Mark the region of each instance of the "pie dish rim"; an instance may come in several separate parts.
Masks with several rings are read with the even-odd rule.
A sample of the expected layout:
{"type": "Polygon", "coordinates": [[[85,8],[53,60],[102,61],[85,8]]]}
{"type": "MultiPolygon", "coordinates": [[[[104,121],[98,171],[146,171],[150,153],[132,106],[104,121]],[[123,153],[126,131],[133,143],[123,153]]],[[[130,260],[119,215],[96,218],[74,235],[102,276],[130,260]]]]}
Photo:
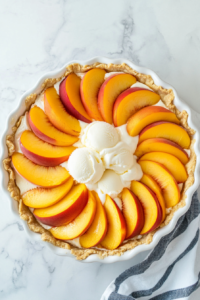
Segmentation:
{"type": "MultiPolygon", "coordinates": [[[[46,78],[57,78],[63,75],[67,66],[75,63],[83,65],[89,65],[98,62],[108,64],[120,64],[124,63],[126,64],[138,72],[151,76],[154,80],[155,84],[167,89],[172,89],[175,97],[174,102],[177,108],[181,110],[186,110],[188,113],[188,123],[196,132],[194,136],[196,141],[194,145],[194,149],[197,156],[195,172],[194,173],[195,181],[186,192],[187,197],[185,206],[180,208],[175,212],[173,217],[169,224],[162,228],[161,228],[154,234],[152,242],[149,244],[143,244],[136,247],[134,249],[128,250],[120,256],[114,255],[105,257],[102,261],[97,254],[93,254],[82,261],[85,262],[97,262],[109,263],[117,261],[127,260],[132,258],[139,253],[145,251],[149,250],[156,246],[156,245],[162,237],[172,231],[178,220],[189,208],[193,194],[198,187],[200,179],[199,174],[200,167],[199,154],[200,154],[199,147],[199,134],[197,128],[193,122],[194,112],[192,112],[188,105],[183,102],[178,96],[174,88],[160,79],[152,70],[138,66],[127,60],[122,58],[116,59],[111,59],[103,57],[96,57],[86,61],[75,60],[68,63],[60,69],[52,72],[49,72],[40,78],[35,86],[21,96],[17,108],[14,109],[7,118],[7,120],[2,141],[2,154],[1,161],[8,156],[7,148],[5,144],[6,135],[11,132],[11,128],[15,123],[18,117],[21,116],[25,109],[25,98],[32,93],[39,93],[41,89],[42,84],[46,78]]],[[[53,252],[59,255],[64,255],[74,257],[68,249],[63,249],[55,246],[49,243],[46,244],[53,250],[53,252]]],[[[2,184],[2,189],[7,191],[8,177],[7,173],[2,167],[1,171],[2,175],[1,186],[2,184]]],[[[30,237],[35,239],[41,242],[40,235],[36,234],[30,230],[26,221],[25,220],[24,225],[25,230],[30,237]]],[[[10,207],[13,214],[19,216],[17,205],[17,202],[12,199],[9,194],[10,202],[10,207]]]]}

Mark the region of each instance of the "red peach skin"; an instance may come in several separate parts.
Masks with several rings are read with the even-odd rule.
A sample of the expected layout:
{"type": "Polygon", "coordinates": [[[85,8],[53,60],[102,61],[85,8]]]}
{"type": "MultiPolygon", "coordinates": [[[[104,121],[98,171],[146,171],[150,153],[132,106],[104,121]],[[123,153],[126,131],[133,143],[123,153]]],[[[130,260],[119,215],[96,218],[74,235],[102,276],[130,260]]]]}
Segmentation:
{"type": "Polygon", "coordinates": [[[160,204],[155,194],[147,186],[140,182],[134,181],[132,181],[131,185],[131,189],[132,191],[138,198],[140,200],[143,207],[145,220],[143,229],[142,230],[140,234],[146,234],[156,229],[160,224],[162,220],[162,210],[160,206],[160,204]]]}
{"type": "Polygon", "coordinates": [[[100,89],[98,96],[98,106],[102,116],[105,122],[107,122],[111,124],[113,123],[113,117],[112,115],[114,103],[117,98],[121,93],[132,85],[136,82],[136,78],[132,75],[123,73],[124,74],[120,74],[111,76],[105,80],[100,89]]]}
{"type": "Polygon", "coordinates": [[[88,192],[86,187],[83,183],[78,185],[74,186],[66,196],[61,200],[55,204],[49,207],[45,208],[41,208],[35,209],[33,213],[37,220],[38,220],[42,223],[51,226],[59,226],[70,223],[71,222],[80,214],[86,205],[88,200],[88,192]]]}
{"type": "Polygon", "coordinates": [[[78,141],[78,138],[74,136],[70,135],[67,134],[59,130],[55,127],[53,125],[50,121],[49,119],[42,109],[36,106],[35,106],[29,111],[28,118],[29,124],[32,130],[35,134],[37,137],[46,142],[57,146],[68,146],[72,145],[78,141]]]}
{"type": "Polygon", "coordinates": [[[146,89],[134,87],[128,89],[118,96],[118,97],[114,104],[113,113],[113,119],[115,127],[120,126],[126,124],[129,118],[137,112],[137,111],[146,106],[154,105],[155,104],[160,100],[160,96],[152,91],[146,89]]]}
{"type": "Polygon", "coordinates": [[[135,236],[139,235],[142,230],[144,226],[144,212],[141,204],[139,200],[136,195],[134,195],[132,191],[126,188],[124,188],[122,192],[122,210],[126,223],[127,232],[126,233],[126,239],[132,238],[135,236]]]}
{"type": "Polygon", "coordinates": [[[80,93],[80,87],[81,79],[74,73],[70,73],[60,84],[59,91],[60,97],[62,102],[69,113],[76,118],[84,122],[89,123],[92,121],[92,120],[85,110],[82,103],[80,93]]]}
{"type": "Polygon", "coordinates": [[[70,155],[76,148],[72,146],[66,147],[55,146],[47,143],[41,140],[32,132],[28,130],[27,130],[22,133],[22,134],[20,138],[20,146],[21,150],[25,156],[33,162],[39,165],[50,167],[56,166],[64,162],[65,161],[67,161],[70,155]]]}
{"type": "Polygon", "coordinates": [[[142,130],[144,128],[150,124],[159,121],[167,121],[172,122],[178,124],[180,124],[180,122],[174,113],[167,109],[163,107],[159,106],[149,106],[141,109],[128,119],[127,126],[127,130],[130,136],[137,136],[142,130]]]}

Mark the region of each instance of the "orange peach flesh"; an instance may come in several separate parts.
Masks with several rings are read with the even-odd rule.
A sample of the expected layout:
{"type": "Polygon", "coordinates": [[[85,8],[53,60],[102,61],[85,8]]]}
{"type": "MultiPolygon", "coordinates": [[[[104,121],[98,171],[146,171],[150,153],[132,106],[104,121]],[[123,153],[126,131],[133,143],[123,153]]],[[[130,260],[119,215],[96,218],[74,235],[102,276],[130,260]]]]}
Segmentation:
{"type": "Polygon", "coordinates": [[[66,196],[61,200],[55,204],[49,207],[45,208],[36,208],[33,213],[36,218],[37,219],[44,224],[51,226],[59,226],[70,223],[73,220],[80,214],[86,205],[88,200],[88,193],[87,189],[84,184],[81,184],[74,186],[66,196]]]}
{"type": "Polygon", "coordinates": [[[84,122],[89,123],[92,121],[92,120],[85,110],[82,103],[80,93],[80,87],[81,79],[74,73],[70,73],[61,83],[59,88],[59,92],[61,100],[69,113],[76,118],[84,122]]]}
{"type": "Polygon", "coordinates": [[[113,106],[115,101],[119,95],[121,93],[132,85],[136,82],[136,78],[133,76],[129,74],[117,74],[119,75],[114,75],[105,80],[100,89],[98,96],[98,107],[101,114],[104,120],[105,121],[111,124],[113,123],[113,116],[112,118],[113,106]]]}
{"type": "Polygon", "coordinates": [[[140,181],[140,182],[144,184],[152,190],[156,195],[161,207],[162,211],[162,223],[165,219],[166,213],[166,208],[164,199],[162,195],[162,191],[161,189],[154,179],[150,176],[146,174],[145,173],[140,181]]]}
{"type": "Polygon", "coordinates": [[[98,103],[98,93],[100,88],[104,81],[104,77],[106,73],[106,71],[102,69],[90,69],[84,76],[81,81],[80,89],[82,102],[88,114],[91,118],[99,121],[103,121],[103,119],[99,111],[97,101],[98,103]]]}
{"type": "Polygon", "coordinates": [[[29,159],[35,163],[40,165],[47,166],[56,166],[62,163],[68,159],[70,155],[75,149],[76,148],[72,146],[66,147],[55,146],[45,142],[41,140],[32,132],[28,130],[27,130],[22,133],[22,134],[20,138],[20,147],[24,155],[29,159]]]}
{"type": "Polygon", "coordinates": [[[129,88],[129,89],[123,92],[117,99],[114,104],[113,113],[114,126],[120,126],[126,124],[128,119],[143,107],[156,104],[160,99],[159,95],[151,91],[143,89],[133,88],[129,88]]]}
{"type": "Polygon", "coordinates": [[[63,240],[70,240],[78,237],[85,233],[91,225],[94,219],[96,210],[96,200],[93,194],[89,191],[89,195],[87,204],[86,205],[80,214],[70,223],[66,225],[58,227],[55,227],[51,229],[50,230],[51,233],[55,238],[63,240]]]}
{"type": "Polygon", "coordinates": [[[47,89],[44,93],[44,102],[45,112],[47,115],[51,123],[59,130],[72,135],[77,136],[80,134],[81,128],[79,121],[68,113],[65,108],[61,101],[59,96],[56,91],[55,88],[52,87],[47,89]]]}
{"type": "Polygon", "coordinates": [[[172,141],[179,145],[179,146],[183,148],[188,149],[190,145],[190,138],[188,134],[184,128],[176,124],[169,122],[164,121],[160,121],[151,124],[146,127],[140,132],[139,139],[139,143],[147,139],[154,138],[164,138],[172,141]]]}
{"type": "Polygon", "coordinates": [[[116,249],[122,243],[126,236],[126,225],[125,220],[120,210],[117,205],[114,201],[110,196],[106,195],[106,200],[104,204],[105,209],[108,222],[108,228],[107,233],[105,237],[101,242],[101,246],[102,246],[107,249],[112,250],[116,249]]]}
{"type": "Polygon", "coordinates": [[[137,196],[141,203],[143,207],[144,213],[144,220],[145,218],[144,226],[140,234],[145,234],[150,232],[156,229],[160,224],[162,220],[162,211],[158,200],[155,194],[145,185],[140,182],[134,181],[132,181],[131,185],[131,189],[133,193],[137,196]]]}
{"type": "Polygon", "coordinates": [[[180,200],[180,191],[177,183],[175,179],[164,166],[156,162],[150,161],[140,161],[139,163],[142,169],[143,173],[144,173],[151,176],[159,185],[162,191],[162,194],[164,198],[166,207],[168,208],[176,205],[180,200]]]}
{"type": "Polygon", "coordinates": [[[142,130],[144,128],[150,124],[159,121],[167,121],[172,122],[178,124],[180,124],[180,122],[174,113],[167,109],[160,106],[150,106],[143,108],[137,112],[131,117],[128,119],[127,126],[127,130],[130,136],[137,136],[142,130]]]}
{"type": "Polygon", "coordinates": [[[34,163],[25,157],[23,154],[15,152],[12,156],[12,163],[16,171],[23,177],[30,182],[36,185],[43,187],[54,187],[62,184],[67,181],[67,180],[70,176],[67,170],[64,168],[60,166],[52,167],[46,167],[38,165],[34,163]]]}
{"type": "Polygon", "coordinates": [[[96,213],[93,221],[91,225],[87,231],[81,236],[79,241],[81,246],[85,248],[90,248],[95,246],[101,242],[104,238],[106,234],[107,230],[107,220],[105,211],[103,206],[99,198],[97,193],[93,192],[92,192],[96,199],[97,208],[96,209],[96,213]]]}
{"type": "Polygon", "coordinates": [[[73,179],[71,176],[65,183],[57,187],[53,188],[43,188],[39,187],[28,191],[22,195],[22,199],[24,204],[30,207],[35,208],[41,208],[48,207],[52,205],[53,205],[59,201],[69,192],[73,185],[73,179]]]}
{"type": "Polygon", "coordinates": [[[173,142],[163,138],[151,138],[153,139],[148,139],[140,143],[137,148],[134,154],[138,157],[140,157],[145,154],[151,152],[163,152],[171,154],[178,158],[184,165],[189,161],[189,158],[187,154],[180,146],[173,142]]]}
{"type": "Polygon", "coordinates": [[[179,183],[185,182],[187,180],[188,176],[187,172],[185,167],[177,157],[168,153],[160,152],[152,152],[145,154],[141,157],[139,161],[141,161],[145,160],[157,162],[165,166],[170,173],[174,176],[175,180],[179,183]]]}
{"type": "Polygon", "coordinates": [[[74,136],[70,135],[67,134],[59,130],[55,127],[53,125],[50,121],[49,119],[42,109],[36,106],[34,106],[29,112],[28,118],[29,120],[29,124],[32,130],[35,134],[38,137],[44,141],[57,146],[68,146],[72,145],[78,141],[78,138],[74,136]]]}
{"type": "Polygon", "coordinates": [[[124,188],[122,194],[122,212],[126,222],[126,229],[127,227],[126,235],[126,239],[132,238],[135,236],[139,235],[141,231],[144,226],[144,214],[142,206],[136,195],[134,195],[132,191],[126,188],[124,188]]]}

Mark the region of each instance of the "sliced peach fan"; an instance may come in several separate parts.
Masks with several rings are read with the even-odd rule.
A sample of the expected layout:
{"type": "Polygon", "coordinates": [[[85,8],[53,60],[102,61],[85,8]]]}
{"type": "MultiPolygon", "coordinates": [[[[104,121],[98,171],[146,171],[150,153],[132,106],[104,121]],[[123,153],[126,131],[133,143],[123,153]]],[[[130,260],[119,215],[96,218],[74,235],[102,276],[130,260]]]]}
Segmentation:
{"type": "Polygon", "coordinates": [[[64,168],[60,166],[52,167],[47,167],[35,164],[24,156],[23,154],[15,152],[12,156],[12,163],[16,171],[23,177],[30,182],[36,185],[43,187],[54,187],[62,184],[67,181],[70,176],[67,170],[64,168]]]}
{"type": "Polygon", "coordinates": [[[151,152],[143,155],[139,160],[140,161],[146,160],[151,161],[157,162],[161,164],[174,176],[175,180],[179,183],[185,182],[187,180],[188,176],[187,172],[185,167],[177,157],[171,154],[162,152],[151,152]]]}
{"type": "Polygon", "coordinates": [[[47,166],[56,166],[68,160],[68,159],[70,155],[76,148],[72,146],[66,147],[55,146],[45,142],[40,139],[32,132],[28,130],[27,130],[22,133],[22,134],[20,138],[20,147],[24,155],[29,159],[35,163],[40,165],[47,166]]]}
{"type": "Polygon", "coordinates": [[[145,173],[140,181],[152,190],[155,194],[156,195],[161,207],[162,211],[162,223],[165,219],[166,213],[166,208],[165,201],[162,195],[162,191],[161,189],[155,180],[150,176],[146,174],[145,173]]]}
{"type": "Polygon", "coordinates": [[[177,144],[169,140],[162,138],[152,138],[144,141],[139,144],[135,152],[136,157],[140,157],[145,154],[151,152],[163,152],[171,154],[178,158],[181,162],[185,165],[189,160],[188,154],[177,144]]]}
{"type": "Polygon", "coordinates": [[[122,210],[126,223],[126,229],[127,227],[126,235],[126,239],[132,238],[140,234],[144,226],[144,220],[145,222],[144,216],[144,212],[141,204],[139,200],[136,195],[134,195],[132,191],[131,192],[128,188],[124,188],[122,194],[122,210]]]}
{"type": "Polygon", "coordinates": [[[136,82],[136,78],[133,76],[129,74],[117,74],[119,75],[114,75],[105,80],[100,89],[98,96],[98,107],[102,116],[104,120],[105,121],[111,124],[113,123],[113,119],[112,115],[113,107],[115,101],[120,94],[121,93],[132,85],[136,82]]]}
{"type": "Polygon", "coordinates": [[[163,165],[156,162],[150,161],[140,161],[139,163],[142,169],[143,173],[152,176],[159,185],[162,190],[163,195],[165,202],[166,207],[168,208],[174,206],[179,202],[180,198],[180,191],[177,183],[175,179],[170,173],[163,165]]]}
{"type": "Polygon", "coordinates": [[[125,220],[120,210],[117,205],[109,195],[106,195],[106,200],[104,206],[106,212],[108,223],[108,228],[107,233],[105,237],[100,244],[103,247],[110,250],[116,249],[124,240],[126,236],[126,225],[125,220]]]}
{"type": "Polygon", "coordinates": [[[114,125],[116,126],[120,126],[126,124],[128,119],[143,107],[156,104],[160,99],[159,95],[153,92],[146,89],[134,87],[128,89],[118,96],[118,97],[114,104],[113,113],[113,117],[114,125]]]}
{"type": "Polygon", "coordinates": [[[93,194],[89,191],[89,194],[88,201],[82,212],[70,223],[67,225],[52,228],[50,231],[54,237],[55,237],[62,240],[69,240],[74,239],[82,235],[89,228],[93,221],[95,216],[96,208],[96,200],[93,194]]]}
{"type": "Polygon", "coordinates": [[[96,192],[92,192],[94,196],[96,199],[96,204],[97,204],[95,216],[93,221],[91,225],[87,231],[81,236],[80,237],[80,245],[84,248],[90,248],[95,246],[101,242],[104,238],[106,234],[108,225],[107,224],[107,219],[104,207],[101,202],[96,192]]]}
{"type": "Polygon", "coordinates": [[[35,134],[38,137],[44,141],[51,144],[58,146],[68,146],[72,145],[78,141],[78,137],[73,136],[65,133],[59,130],[55,127],[53,125],[50,121],[49,119],[42,109],[36,106],[34,106],[30,111],[28,115],[29,124],[32,130],[35,134]]]}
{"type": "Polygon", "coordinates": [[[98,96],[99,90],[104,81],[104,77],[106,73],[106,71],[102,69],[90,69],[84,76],[81,81],[80,90],[82,102],[88,114],[91,118],[99,121],[103,121],[103,119],[99,111],[97,102],[98,100],[98,96]]]}
{"type": "Polygon", "coordinates": [[[71,135],[77,136],[80,134],[81,128],[79,121],[68,113],[65,108],[61,101],[59,96],[56,91],[54,87],[52,87],[45,90],[44,95],[44,104],[45,112],[47,115],[52,124],[59,130],[71,135]]]}
{"type": "Polygon", "coordinates": [[[88,199],[88,193],[87,189],[84,184],[81,184],[74,186],[66,196],[61,200],[55,204],[49,207],[45,208],[39,208],[34,210],[34,215],[38,220],[44,224],[51,226],[59,226],[70,223],[72,221],[81,213],[87,203],[88,199]]]}
{"type": "Polygon", "coordinates": [[[140,132],[139,139],[139,143],[147,139],[154,138],[164,138],[172,141],[179,145],[179,146],[183,148],[188,149],[190,145],[190,138],[188,134],[184,128],[176,124],[169,122],[164,121],[160,121],[151,124],[146,127],[140,132]]]}
{"type": "Polygon", "coordinates": [[[59,201],[69,192],[73,185],[73,178],[70,176],[67,181],[63,184],[53,188],[42,188],[40,187],[32,189],[23,194],[22,197],[24,204],[32,208],[42,208],[50,206],[58,202],[59,201]]]}
{"type": "Polygon", "coordinates": [[[138,198],[140,200],[143,207],[145,220],[143,229],[142,230],[140,234],[146,234],[157,228],[160,224],[162,220],[162,210],[159,202],[156,195],[151,191],[152,190],[142,183],[136,181],[132,181],[131,185],[131,189],[132,191],[138,198]]]}
{"type": "Polygon", "coordinates": [[[130,136],[137,136],[142,130],[144,128],[152,123],[159,121],[167,121],[172,122],[177,124],[181,124],[179,120],[175,114],[169,110],[163,107],[159,106],[147,106],[149,107],[142,108],[131,117],[128,119],[127,126],[127,130],[130,136]]]}
{"type": "Polygon", "coordinates": [[[85,110],[81,100],[80,91],[80,86],[81,80],[76,74],[72,73],[71,72],[60,84],[59,91],[60,97],[65,107],[70,114],[76,118],[84,122],[89,123],[92,121],[92,120],[88,114],[85,110]]]}

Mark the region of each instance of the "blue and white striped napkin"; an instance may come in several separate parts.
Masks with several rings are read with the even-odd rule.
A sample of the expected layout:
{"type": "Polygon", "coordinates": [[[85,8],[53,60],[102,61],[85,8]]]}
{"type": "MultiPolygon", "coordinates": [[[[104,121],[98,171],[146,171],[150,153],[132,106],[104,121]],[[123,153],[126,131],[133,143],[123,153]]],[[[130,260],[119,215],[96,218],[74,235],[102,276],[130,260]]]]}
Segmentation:
{"type": "Polygon", "coordinates": [[[135,299],[146,300],[153,300],[190,299],[190,295],[200,286],[200,271],[196,266],[196,254],[199,236],[199,226],[200,204],[198,200],[197,191],[193,196],[191,206],[187,213],[180,218],[174,230],[170,233],[162,238],[155,248],[150,253],[146,259],[142,263],[135,265],[124,272],[110,284],[102,296],[100,300],[131,300],[135,299]]]}

